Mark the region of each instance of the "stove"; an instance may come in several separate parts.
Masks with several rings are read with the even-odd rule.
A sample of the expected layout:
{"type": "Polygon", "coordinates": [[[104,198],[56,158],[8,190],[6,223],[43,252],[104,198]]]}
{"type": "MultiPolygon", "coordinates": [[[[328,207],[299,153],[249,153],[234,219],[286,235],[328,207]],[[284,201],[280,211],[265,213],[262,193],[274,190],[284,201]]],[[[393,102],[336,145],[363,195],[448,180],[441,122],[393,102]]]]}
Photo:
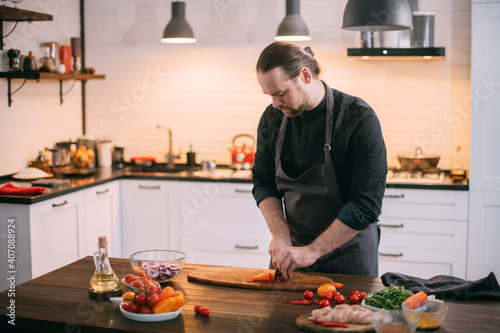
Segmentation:
{"type": "Polygon", "coordinates": [[[387,183],[418,184],[436,184],[443,183],[445,174],[444,172],[438,168],[425,169],[421,170],[409,169],[393,168],[389,168],[387,176],[387,183]]]}

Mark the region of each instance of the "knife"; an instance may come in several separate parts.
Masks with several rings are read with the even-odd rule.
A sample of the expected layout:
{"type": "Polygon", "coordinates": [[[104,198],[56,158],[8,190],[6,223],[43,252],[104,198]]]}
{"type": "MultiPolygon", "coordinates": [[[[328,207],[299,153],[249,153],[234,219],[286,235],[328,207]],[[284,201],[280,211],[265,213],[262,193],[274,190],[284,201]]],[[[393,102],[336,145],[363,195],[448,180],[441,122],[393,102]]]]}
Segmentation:
{"type": "Polygon", "coordinates": [[[281,282],[281,279],[279,279],[279,276],[281,276],[281,272],[280,272],[278,267],[276,267],[274,274],[273,281],[274,283],[279,282],[281,282]]]}

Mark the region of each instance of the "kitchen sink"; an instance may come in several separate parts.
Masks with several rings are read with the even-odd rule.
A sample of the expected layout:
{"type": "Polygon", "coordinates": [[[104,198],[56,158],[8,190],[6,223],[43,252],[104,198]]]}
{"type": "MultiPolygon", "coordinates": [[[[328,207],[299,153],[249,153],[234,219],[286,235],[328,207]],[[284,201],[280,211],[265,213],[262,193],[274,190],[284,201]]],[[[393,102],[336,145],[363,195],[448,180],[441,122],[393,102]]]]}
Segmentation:
{"type": "Polygon", "coordinates": [[[178,173],[184,171],[195,171],[200,170],[200,167],[195,166],[195,167],[190,166],[180,164],[182,165],[175,165],[173,169],[169,168],[167,168],[167,165],[161,165],[143,166],[139,166],[139,165],[127,167],[126,171],[130,172],[141,173],[178,173]]]}

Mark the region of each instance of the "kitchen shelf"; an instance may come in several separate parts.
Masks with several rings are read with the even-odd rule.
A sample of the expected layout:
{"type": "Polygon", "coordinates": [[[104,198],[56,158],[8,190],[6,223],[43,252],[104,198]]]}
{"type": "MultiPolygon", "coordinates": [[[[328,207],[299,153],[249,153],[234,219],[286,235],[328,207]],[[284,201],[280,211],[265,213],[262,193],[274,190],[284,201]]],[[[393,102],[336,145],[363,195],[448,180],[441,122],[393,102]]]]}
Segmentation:
{"type": "Polygon", "coordinates": [[[75,73],[65,74],[53,73],[34,71],[28,71],[26,72],[0,72],[0,78],[6,78],[8,83],[8,105],[11,106],[12,102],[11,97],[13,93],[11,89],[11,80],[14,79],[37,80],[37,82],[41,80],[59,80],[60,90],[59,88],[60,104],[64,103],[63,102],[63,98],[62,83],[65,80],[72,80],[85,81],[95,79],[105,79],[105,75],[99,74],[75,73]]]}
{"type": "Polygon", "coordinates": [[[445,57],[445,47],[432,47],[428,48],[412,47],[409,48],[347,48],[347,55],[351,57],[421,57],[425,58],[440,57],[445,57]]]}
{"type": "Polygon", "coordinates": [[[0,8],[0,50],[4,49],[3,48],[3,35],[4,37],[3,28],[3,22],[16,22],[23,21],[27,22],[38,21],[52,21],[54,16],[47,14],[32,11],[9,7],[2,5],[0,8]]]}

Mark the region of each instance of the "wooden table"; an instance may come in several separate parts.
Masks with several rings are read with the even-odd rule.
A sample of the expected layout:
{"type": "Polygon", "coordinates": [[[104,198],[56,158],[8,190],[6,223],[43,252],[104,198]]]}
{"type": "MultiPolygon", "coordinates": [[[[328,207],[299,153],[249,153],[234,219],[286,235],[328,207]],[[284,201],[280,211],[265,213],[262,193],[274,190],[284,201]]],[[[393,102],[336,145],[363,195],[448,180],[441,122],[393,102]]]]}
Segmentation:
{"type": "MultiPolygon", "coordinates": [[[[265,291],[230,288],[195,283],[187,281],[187,274],[198,268],[207,268],[211,266],[187,264],[179,276],[166,284],[185,293],[187,302],[180,316],[173,320],[154,323],[143,323],[131,321],[123,317],[118,307],[110,302],[99,302],[90,300],[87,295],[90,280],[95,266],[91,257],[86,257],[76,262],[37,278],[16,287],[14,297],[9,297],[8,290],[0,294],[0,332],[20,331],[25,332],[165,332],[280,332],[284,333],[301,332],[295,325],[295,318],[311,311],[314,306],[291,305],[290,301],[302,298],[303,290],[291,291],[265,291]],[[211,308],[212,313],[208,318],[195,315],[193,308],[197,303],[211,308]],[[15,326],[9,325],[8,308],[11,299],[15,299],[15,326]]],[[[500,302],[447,301],[449,308],[448,316],[440,329],[432,332],[500,332],[500,302]]],[[[379,278],[339,275],[326,275],[336,281],[345,283],[341,290],[346,296],[355,289],[371,293],[384,287],[379,278]]],[[[132,272],[128,260],[111,258],[111,264],[119,279],[132,272]]]]}

